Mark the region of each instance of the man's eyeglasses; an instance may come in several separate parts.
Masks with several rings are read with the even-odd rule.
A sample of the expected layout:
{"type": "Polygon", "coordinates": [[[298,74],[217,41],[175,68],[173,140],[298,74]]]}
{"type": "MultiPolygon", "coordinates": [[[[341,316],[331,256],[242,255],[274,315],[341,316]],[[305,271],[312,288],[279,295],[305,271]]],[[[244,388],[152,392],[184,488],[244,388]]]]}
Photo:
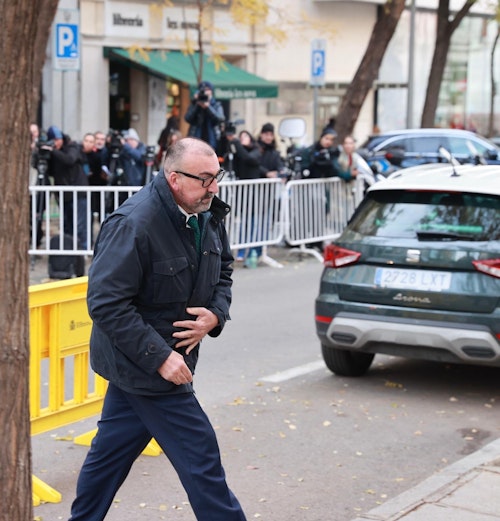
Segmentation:
{"type": "Polygon", "coordinates": [[[226,173],[226,170],[221,169],[214,175],[206,174],[202,176],[198,176],[190,173],[184,172],[177,170],[172,171],[190,178],[200,180],[202,183],[202,187],[206,188],[211,185],[215,179],[218,183],[222,180],[226,173]]]}

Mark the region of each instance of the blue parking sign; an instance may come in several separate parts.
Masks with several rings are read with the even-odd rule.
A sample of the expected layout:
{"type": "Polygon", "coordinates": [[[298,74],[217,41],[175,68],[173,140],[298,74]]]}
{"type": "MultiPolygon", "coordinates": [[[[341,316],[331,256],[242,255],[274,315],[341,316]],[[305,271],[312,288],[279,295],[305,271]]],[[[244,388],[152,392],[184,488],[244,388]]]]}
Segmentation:
{"type": "Polygon", "coordinates": [[[80,47],[79,24],[79,11],[71,9],[58,9],[53,28],[53,61],[54,69],[59,70],[79,70],[80,66],[80,47]]]}
{"type": "Polygon", "coordinates": [[[325,76],[326,54],[326,40],[320,39],[316,39],[312,41],[311,56],[311,69],[310,84],[313,86],[323,86],[325,83],[325,76]]]}
{"type": "Polygon", "coordinates": [[[61,23],[56,25],[56,56],[59,58],[77,58],[79,53],[78,38],[78,25],[61,23]]]}

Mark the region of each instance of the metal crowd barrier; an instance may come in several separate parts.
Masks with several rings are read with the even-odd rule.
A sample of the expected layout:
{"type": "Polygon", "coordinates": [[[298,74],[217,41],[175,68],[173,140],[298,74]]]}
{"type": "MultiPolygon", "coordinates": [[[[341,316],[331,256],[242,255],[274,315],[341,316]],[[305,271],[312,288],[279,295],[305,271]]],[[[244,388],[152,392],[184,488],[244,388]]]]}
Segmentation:
{"type": "MultiPolygon", "coordinates": [[[[219,184],[219,197],[231,205],[232,209],[225,222],[232,250],[262,246],[266,252],[267,246],[285,243],[299,248],[300,252],[315,253],[307,248],[308,244],[334,239],[338,235],[363,197],[363,180],[347,183],[339,178],[297,180],[286,183],[280,179],[269,179],[224,181],[219,184]]],[[[31,233],[30,255],[68,255],[68,250],[73,255],[92,255],[93,242],[103,219],[125,199],[137,192],[142,187],[104,186],[84,186],[80,187],[47,185],[43,186],[30,186],[31,206],[31,233]],[[85,244],[78,244],[78,205],[85,222],[85,244]],[[63,243],[65,212],[71,216],[71,245],[63,243]],[[56,236],[60,237],[55,243],[50,240],[56,236]]],[[[273,260],[267,257],[268,264],[273,264],[273,260]]]]}
{"type": "Polygon", "coordinates": [[[317,179],[289,181],[285,195],[286,200],[284,217],[285,239],[290,246],[299,246],[290,251],[310,254],[322,261],[322,257],[318,251],[312,248],[308,248],[307,245],[333,239],[338,237],[364,196],[364,183],[362,179],[351,182],[346,182],[339,178],[328,178],[326,179],[317,179]]]}

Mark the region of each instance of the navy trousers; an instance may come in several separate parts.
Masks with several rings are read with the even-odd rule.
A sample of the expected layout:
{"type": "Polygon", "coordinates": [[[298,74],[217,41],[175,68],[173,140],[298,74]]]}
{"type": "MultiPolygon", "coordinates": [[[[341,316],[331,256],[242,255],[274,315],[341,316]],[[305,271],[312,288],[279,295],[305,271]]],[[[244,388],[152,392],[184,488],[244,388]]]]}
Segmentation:
{"type": "Polygon", "coordinates": [[[116,493],[128,474],[133,463],[150,441],[153,436],[173,465],[188,495],[189,500],[198,521],[245,521],[245,516],[238,501],[227,485],[215,433],[206,415],[192,393],[158,396],[144,396],[127,393],[110,384],[105,399],[101,418],[98,424],[98,430],[81,470],[77,484],[77,494],[72,506],[70,521],[103,521],[116,493]]]}

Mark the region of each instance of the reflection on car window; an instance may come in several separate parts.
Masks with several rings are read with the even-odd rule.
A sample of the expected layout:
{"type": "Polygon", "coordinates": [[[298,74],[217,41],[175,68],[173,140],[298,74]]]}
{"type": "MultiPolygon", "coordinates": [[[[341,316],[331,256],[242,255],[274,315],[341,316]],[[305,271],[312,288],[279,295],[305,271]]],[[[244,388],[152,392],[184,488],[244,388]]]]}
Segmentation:
{"type": "Polygon", "coordinates": [[[453,137],[449,139],[450,143],[450,151],[453,155],[458,156],[465,156],[469,157],[475,155],[476,153],[480,155],[484,155],[488,149],[483,143],[477,140],[472,140],[467,138],[457,137],[453,137]]]}
{"type": "Polygon", "coordinates": [[[366,236],[389,237],[415,237],[418,231],[431,231],[461,234],[472,240],[500,240],[500,198],[492,195],[447,192],[377,191],[369,194],[348,228],[352,232],[366,236]]]}
{"type": "Polygon", "coordinates": [[[443,136],[433,136],[429,137],[419,136],[420,137],[415,137],[409,140],[410,144],[409,143],[408,151],[418,154],[427,154],[425,155],[433,154],[437,155],[440,146],[448,147],[448,139],[443,136]]]}

